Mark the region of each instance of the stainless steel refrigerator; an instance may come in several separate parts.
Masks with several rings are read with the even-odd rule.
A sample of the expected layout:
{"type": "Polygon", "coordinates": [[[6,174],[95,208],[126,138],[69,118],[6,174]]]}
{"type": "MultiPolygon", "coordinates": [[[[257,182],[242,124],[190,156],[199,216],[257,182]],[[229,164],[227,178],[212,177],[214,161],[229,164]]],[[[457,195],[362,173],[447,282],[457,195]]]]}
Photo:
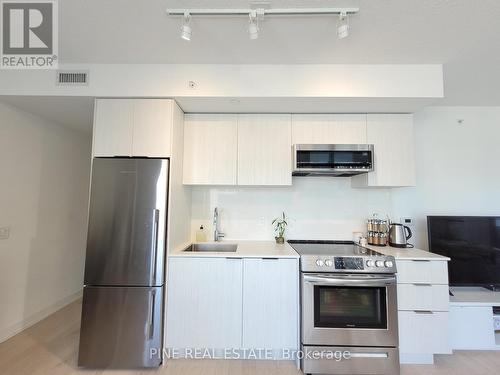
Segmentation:
{"type": "Polygon", "coordinates": [[[100,368],[128,368],[155,367],[161,364],[163,325],[163,314],[167,204],[169,160],[163,159],[129,158],[95,158],[93,163],[91,185],[87,249],[85,265],[83,300],[78,365],[83,367],[100,368]]]}

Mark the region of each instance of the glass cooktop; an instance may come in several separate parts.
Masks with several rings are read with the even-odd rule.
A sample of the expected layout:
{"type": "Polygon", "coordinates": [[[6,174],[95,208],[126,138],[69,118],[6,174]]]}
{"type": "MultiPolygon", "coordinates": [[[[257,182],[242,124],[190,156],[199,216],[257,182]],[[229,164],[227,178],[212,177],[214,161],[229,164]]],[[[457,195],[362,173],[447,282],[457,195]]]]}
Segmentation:
{"type": "Polygon", "coordinates": [[[313,240],[289,240],[288,242],[295,251],[301,255],[316,255],[345,256],[384,256],[380,253],[360,246],[351,241],[335,241],[313,240]]]}

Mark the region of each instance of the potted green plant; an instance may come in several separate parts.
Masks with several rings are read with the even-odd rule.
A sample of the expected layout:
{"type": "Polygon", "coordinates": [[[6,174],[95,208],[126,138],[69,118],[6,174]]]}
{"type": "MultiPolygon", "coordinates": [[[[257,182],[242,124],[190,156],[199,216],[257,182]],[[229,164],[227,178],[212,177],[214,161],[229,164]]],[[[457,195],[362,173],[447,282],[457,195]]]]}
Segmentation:
{"type": "Polygon", "coordinates": [[[286,228],[288,224],[287,219],[284,212],[283,212],[281,217],[276,218],[272,221],[272,225],[274,225],[275,235],[276,233],[275,239],[277,244],[283,244],[284,242],[284,236],[286,228]]]}

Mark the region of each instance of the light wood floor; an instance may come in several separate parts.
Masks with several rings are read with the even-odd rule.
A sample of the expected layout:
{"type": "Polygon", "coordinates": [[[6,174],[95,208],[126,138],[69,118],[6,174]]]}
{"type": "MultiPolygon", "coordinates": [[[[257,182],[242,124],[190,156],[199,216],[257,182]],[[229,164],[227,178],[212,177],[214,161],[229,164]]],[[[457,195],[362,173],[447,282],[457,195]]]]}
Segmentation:
{"type": "MultiPolygon", "coordinates": [[[[172,360],[157,370],[133,371],[107,371],[83,370],[76,367],[81,305],[81,301],[71,304],[30,328],[0,345],[0,375],[68,375],[77,374],[92,375],[99,374],[122,375],[128,374],[197,375],[249,375],[258,374],[281,375],[295,375],[302,374],[295,367],[293,363],[276,361],[244,361],[232,360],[228,361],[214,360],[172,360]]],[[[461,351],[449,356],[437,356],[435,365],[402,365],[401,375],[473,375],[500,374],[500,352],[473,352],[461,351]]]]}

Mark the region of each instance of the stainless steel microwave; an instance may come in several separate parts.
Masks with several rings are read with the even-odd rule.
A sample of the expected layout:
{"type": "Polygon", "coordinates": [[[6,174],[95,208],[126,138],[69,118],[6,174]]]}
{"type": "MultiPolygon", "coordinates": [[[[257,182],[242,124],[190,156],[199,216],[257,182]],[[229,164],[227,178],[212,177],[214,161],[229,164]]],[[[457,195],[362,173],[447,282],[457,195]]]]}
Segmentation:
{"type": "Polygon", "coordinates": [[[313,175],[334,176],[342,177],[355,175],[369,172],[374,170],[374,146],[370,144],[295,144],[293,147],[293,176],[309,176],[313,175]]]}

